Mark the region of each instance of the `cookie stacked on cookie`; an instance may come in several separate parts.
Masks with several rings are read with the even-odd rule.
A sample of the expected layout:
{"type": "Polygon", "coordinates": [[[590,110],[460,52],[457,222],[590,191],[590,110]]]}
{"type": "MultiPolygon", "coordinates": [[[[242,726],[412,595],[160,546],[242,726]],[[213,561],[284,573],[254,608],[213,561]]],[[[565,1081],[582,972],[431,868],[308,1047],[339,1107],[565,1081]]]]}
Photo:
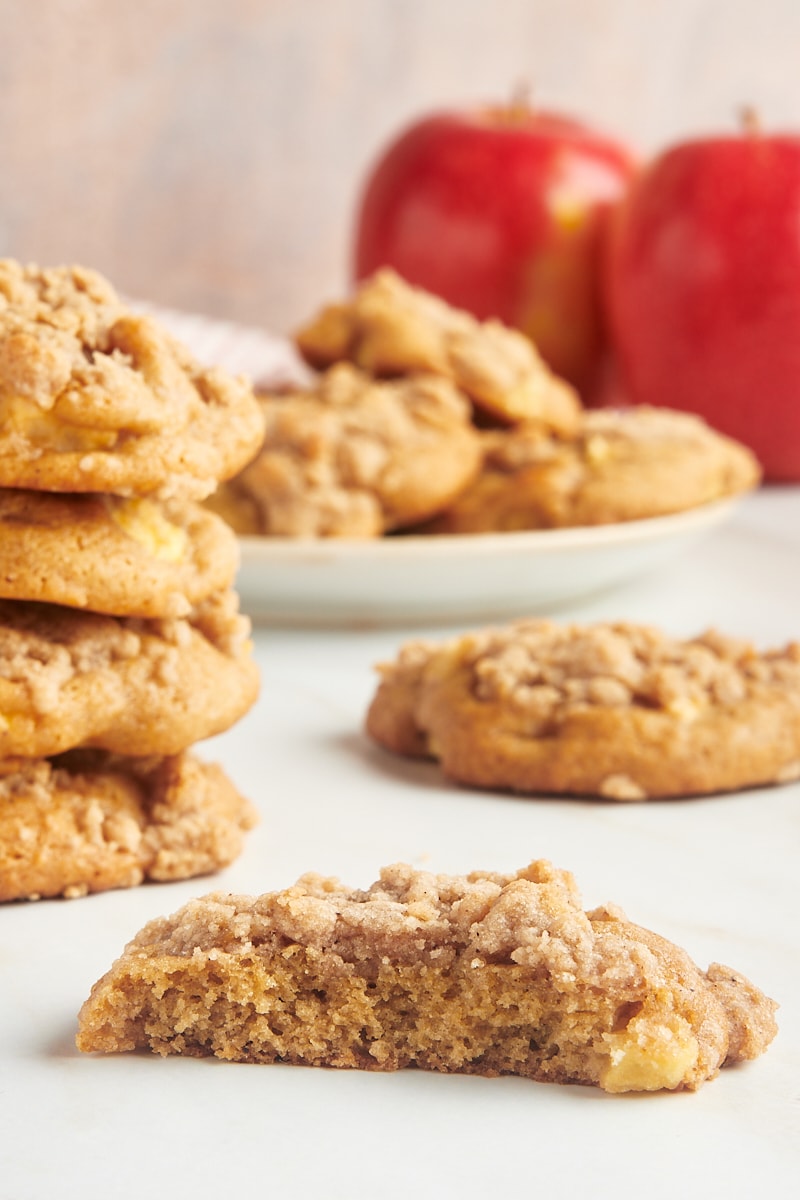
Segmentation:
{"type": "Polygon", "coordinates": [[[424,292],[411,288],[388,270],[367,281],[348,304],[330,305],[297,337],[298,349],[319,374],[307,389],[262,397],[267,427],[262,454],[211,502],[239,532],[286,537],[375,537],[419,524],[448,509],[478,475],[483,457],[478,423],[492,420],[506,424],[529,418],[548,431],[572,432],[581,410],[574,390],[551,374],[526,337],[495,322],[481,323],[424,292]]]}
{"type": "Polygon", "coordinates": [[[179,879],[216,869],[235,857],[255,814],[218,767],[200,762],[188,750],[196,742],[226,729],[246,712],[257,695],[258,676],[250,654],[249,629],[232,588],[237,562],[236,542],[226,525],[199,504],[217,485],[243,467],[261,438],[262,417],[249,385],[215,369],[203,369],[152,320],[128,312],[106,280],[83,268],[40,269],[0,260],[0,900],[81,894],[153,879],[179,879]]]}
{"type": "Polygon", "coordinates": [[[584,412],[574,390],[551,372],[526,336],[495,321],[480,322],[385,270],[363,282],[348,302],[326,306],[295,338],[306,362],[321,373],[308,390],[262,397],[267,419],[266,439],[259,457],[219,493],[215,506],[240,533],[288,537],[373,537],[399,529],[423,533],[478,533],[614,523],[680,511],[749,489],[759,481],[759,467],[749,451],[692,416],[667,410],[636,409],[584,412]]]}

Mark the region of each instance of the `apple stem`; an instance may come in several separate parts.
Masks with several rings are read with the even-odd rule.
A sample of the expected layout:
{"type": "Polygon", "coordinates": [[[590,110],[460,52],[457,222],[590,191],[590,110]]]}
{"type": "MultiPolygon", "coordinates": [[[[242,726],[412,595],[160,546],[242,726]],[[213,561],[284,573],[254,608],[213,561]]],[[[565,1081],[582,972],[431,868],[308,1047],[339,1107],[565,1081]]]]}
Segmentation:
{"type": "Polygon", "coordinates": [[[756,108],[752,105],[742,105],[739,111],[740,126],[743,132],[750,137],[758,137],[762,132],[762,126],[759,114],[756,108]]]}
{"type": "Polygon", "coordinates": [[[533,88],[529,80],[524,79],[516,82],[512,90],[511,99],[507,110],[508,124],[518,124],[524,122],[530,116],[532,109],[533,88]]]}

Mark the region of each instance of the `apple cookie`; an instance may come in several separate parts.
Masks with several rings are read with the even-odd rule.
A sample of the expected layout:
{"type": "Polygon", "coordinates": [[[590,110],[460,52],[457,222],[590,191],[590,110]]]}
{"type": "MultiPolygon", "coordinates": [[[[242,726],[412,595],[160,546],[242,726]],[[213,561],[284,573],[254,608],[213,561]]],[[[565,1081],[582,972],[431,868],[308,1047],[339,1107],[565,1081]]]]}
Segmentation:
{"type": "Polygon", "coordinates": [[[262,433],[261,413],[249,384],[218,369],[202,367],[154,321],[128,312],[103,277],[77,266],[45,270],[0,259],[0,486],[60,492],[102,492],[124,495],[203,498],[222,480],[233,475],[250,459],[262,433]]]}
{"type": "Polygon", "coordinates": [[[240,532],[285,537],[371,537],[414,523],[448,506],[477,473],[480,460],[480,441],[469,420],[469,407],[464,396],[447,380],[426,374],[379,382],[349,364],[341,363],[320,376],[313,390],[261,398],[266,418],[266,438],[259,456],[237,477],[208,503],[240,532]]]}
{"type": "Polygon", "coordinates": [[[79,751],[52,759],[0,760],[0,901],[63,896],[71,898],[109,889],[136,886],[146,879],[163,881],[184,879],[226,867],[240,852],[244,833],[256,823],[255,810],[238,793],[219,766],[200,762],[188,753],[166,758],[125,758],[94,751],[79,751]]]}
{"type": "Polygon", "coordinates": [[[192,901],[171,917],[150,921],[97,984],[80,1012],[77,1045],[81,1051],[113,1052],[147,1048],[156,1052],[265,1063],[277,1062],[390,1071],[409,1066],[487,1076],[514,1074],[541,1081],[597,1085],[611,1093],[698,1088],[724,1066],[761,1055],[775,1035],[774,1004],[738,972],[715,963],[703,973],[682,949],[630,921],[612,905],[584,913],[572,875],[541,860],[512,875],[478,872],[462,877],[435,875],[400,864],[385,869],[368,891],[348,890],[336,880],[307,874],[291,889],[254,898],[217,893],[192,901]]]}
{"type": "Polygon", "coordinates": [[[53,603],[118,616],[153,618],[183,617],[213,593],[228,589],[233,583],[238,563],[238,544],[228,525],[199,505],[188,502],[168,502],[101,495],[65,495],[0,488],[0,598],[53,603]]]}
{"type": "Polygon", "coordinates": [[[236,611],[238,600],[232,591],[210,598],[187,618],[157,621],[110,617],[60,606],[0,600],[0,757],[49,757],[77,747],[94,747],[125,755],[171,755],[229,727],[252,706],[258,691],[258,669],[250,657],[249,622],[236,611]]]}
{"type": "Polygon", "coordinates": [[[748,643],[711,632],[687,641],[675,640],[652,628],[625,623],[559,626],[549,620],[529,620],[460,637],[440,645],[413,641],[402,648],[395,662],[379,668],[382,679],[367,716],[367,731],[376,742],[399,755],[435,757],[450,778],[469,785],[534,794],[573,794],[625,801],[706,794],[790,781],[800,777],[800,644],[760,654],[748,643]]]}
{"type": "Polygon", "coordinates": [[[427,524],[425,532],[455,534],[609,524],[671,514],[746,491],[758,485],[761,470],[749,449],[713,431],[701,418],[669,410],[638,407],[619,410],[598,410],[585,413],[580,429],[572,438],[558,439],[531,425],[483,433],[484,458],[481,473],[450,507],[427,524]]]}
{"type": "Polygon", "coordinates": [[[411,287],[390,270],[382,270],[363,283],[348,303],[330,305],[296,335],[296,343],[305,360],[318,369],[346,359],[377,376],[405,375],[412,372],[431,372],[449,379],[468,395],[479,411],[504,424],[532,420],[558,432],[569,433],[577,426],[581,407],[575,390],[551,372],[526,336],[496,321],[481,322],[421,289],[411,287]]]}

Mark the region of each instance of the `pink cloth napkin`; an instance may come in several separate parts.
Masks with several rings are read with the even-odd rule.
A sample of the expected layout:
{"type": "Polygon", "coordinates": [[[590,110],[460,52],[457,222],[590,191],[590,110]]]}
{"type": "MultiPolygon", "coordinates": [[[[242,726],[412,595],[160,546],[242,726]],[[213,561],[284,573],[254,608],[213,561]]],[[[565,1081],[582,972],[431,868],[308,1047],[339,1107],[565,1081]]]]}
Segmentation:
{"type": "Polygon", "coordinates": [[[309,373],[290,341],[255,327],[162,307],[145,301],[129,300],[130,307],[137,312],[153,316],[179,340],[184,343],[202,365],[219,365],[234,374],[246,374],[258,390],[276,389],[308,381],[309,373]]]}

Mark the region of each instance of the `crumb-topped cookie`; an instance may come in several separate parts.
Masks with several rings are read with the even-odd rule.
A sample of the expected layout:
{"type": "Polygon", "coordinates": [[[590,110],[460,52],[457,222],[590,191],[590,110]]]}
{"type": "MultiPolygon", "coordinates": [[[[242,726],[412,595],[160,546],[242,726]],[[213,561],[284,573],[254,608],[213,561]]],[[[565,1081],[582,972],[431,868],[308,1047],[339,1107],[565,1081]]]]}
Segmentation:
{"type": "Polygon", "coordinates": [[[107,282],[94,272],[76,266],[45,269],[0,259],[0,486],[63,492],[104,492],[117,494],[203,497],[250,460],[263,430],[260,412],[249,384],[216,368],[203,368],[153,320],[128,312],[107,282]]]}
{"type": "Polygon", "coordinates": [[[345,359],[378,376],[404,375],[413,372],[431,372],[452,380],[482,412],[506,424],[530,419],[556,431],[569,432],[576,427],[581,405],[572,387],[551,372],[526,336],[496,321],[482,322],[419,288],[413,288],[387,268],[363,282],[348,302],[330,305],[296,335],[297,348],[311,365],[320,369],[345,359]]]}
{"type": "Polygon", "coordinates": [[[212,597],[186,618],[158,621],[117,618],[50,605],[0,600],[0,757],[48,757],[76,747],[89,746],[127,755],[170,755],[229,727],[252,706],[258,691],[258,670],[250,656],[249,621],[238,614],[236,594],[230,592],[212,597]]]}
{"type": "Polygon", "coordinates": [[[744,446],[714,431],[699,417],[664,409],[637,407],[628,409],[587,411],[578,430],[571,438],[555,438],[533,424],[483,434],[484,465],[473,483],[427,527],[428,532],[467,533],[609,524],[675,513],[749,490],[758,484],[761,471],[753,454],[744,446]]]}
{"type": "Polygon", "coordinates": [[[381,682],[367,715],[367,731],[383,747],[404,755],[434,757],[450,777],[466,784],[536,794],[575,794],[625,800],[705,794],[789,781],[800,777],[800,644],[759,654],[750,643],[711,632],[683,642],[652,628],[630,624],[559,625],[547,620],[529,620],[464,636],[440,645],[413,641],[402,648],[395,662],[381,666],[381,682]]]}
{"type": "Polygon", "coordinates": [[[53,493],[0,489],[0,598],[40,601],[114,615],[156,618],[183,617],[213,593],[229,588],[234,580],[239,558],[237,540],[227,524],[199,505],[189,502],[168,502],[101,495],[58,495],[53,493]]]}
{"type": "Polygon", "coordinates": [[[123,1051],[147,1047],[161,1054],[214,1055],[227,1060],[389,1070],[410,1066],[483,1075],[516,1074],[543,1081],[598,1085],[610,1092],[696,1089],[725,1065],[760,1055],[775,1035],[774,1004],[735,970],[716,964],[703,973],[679,947],[633,924],[612,905],[584,913],[572,875],[540,860],[512,876],[478,871],[464,877],[435,875],[400,864],[386,869],[367,891],[345,889],[337,880],[308,874],[290,889],[254,898],[217,893],[191,902],[173,916],[149,922],[95,987],[80,1013],[77,1045],[83,1051],[123,1051]]]}
{"type": "Polygon", "coordinates": [[[261,398],[267,424],[264,445],[256,460],[208,502],[240,532],[286,537],[374,537],[425,518],[449,505],[476,473],[480,460],[479,438],[469,421],[469,406],[464,396],[447,380],[431,375],[416,375],[400,380],[378,381],[344,362],[323,373],[311,390],[261,398]]]}
{"type": "Polygon", "coordinates": [[[165,881],[183,879],[221,869],[239,855],[244,833],[256,823],[255,810],[237,791],[218,765],[202,763],[187,753],[168,758],[126,758],[93,751],[76,752],[51,759],[0,760],[0,901],[63,896],[71,898],[109,889],[134,886],[146,879],[165,881]]]}

